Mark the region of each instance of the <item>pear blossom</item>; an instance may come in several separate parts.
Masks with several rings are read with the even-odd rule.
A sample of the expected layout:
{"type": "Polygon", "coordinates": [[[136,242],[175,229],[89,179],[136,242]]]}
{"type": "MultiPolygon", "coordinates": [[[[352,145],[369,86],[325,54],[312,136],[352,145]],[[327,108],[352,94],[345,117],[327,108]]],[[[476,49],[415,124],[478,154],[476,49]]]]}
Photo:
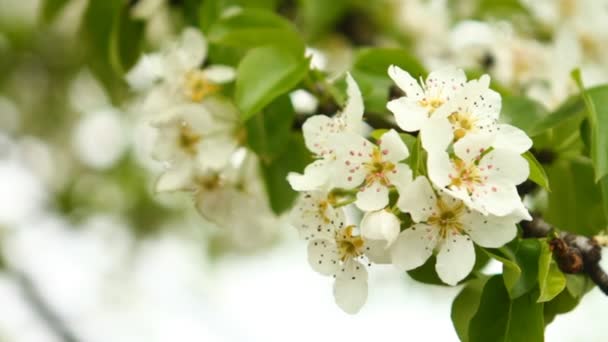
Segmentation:
{"type": "Polygon", "coordinates": [[[146,95],[143,106],[147,111],[160,112],[174,104],[185,103],[198,103],[219,92],[222,84],[232,81],[235,76],[234,68],[222,65],[211,65],[204,69],[199,68],[205,60],[207,55],[207,42],[199,29],[187,28],[182,33],[178,41],[171,45],[165,52],[144,55],[127,74],[126,78],[131,87],[137,91],[145,91],[146,95]]]}
{"type": "Polygon", "coordinates": [[[323,275],[335,277],[333,292],[336,303],[341,309],[350,314],[356,314],[366,302],[368,293],[368,274],[365,264],[374,260],[376,256],[386,254],[384,250],[374,251],[379,245],[365,239],[357,233],[354,225],[345,225],[344,221],[337,223],[332,230],[323,230],[308,242],[308,262],[313,269],[323,275]]]}
{"type": "Polygon", "coordinates": [[[344,211],[340,208],[334,208],[335,201],[330,194],[323,191],[312,191],[303,193],[291,211],[290,218],[292,225],[296,227],[301,237],[307,240],[311,239],[323,231],[327,232],[332,231],[345,221],[344,211]]]}
{"type": "Polygon", "coordinates": [[[519,212],[506,216],[485,215],[468,207],[464,202],[439,189],[435,191],[425,177],[420,176],[414,180],[403,194],[399,197],[398,206],[401,210],[410,214],[415,224],[402,232],[391,247],[391,255],[393,264],[399,269],[403,271],[414,269],[424,264],[433,253],[437,253],[437,260],[435,268],[440,279],[447,284],[455,285],[469,274],[473,268],[475,261],[474,244],[489,248],[499,248],[514,238],[517,232],[516,223],[523,219],[530,219],[528,212],[519,212]]]}
{"type": "MultiPolygon", "coordinates": [[[[172,107],[165,115],[152,121],[152,125],[157,129],[158,133],[152,150],[153,158],[170,164],[173,169],[181,168],[190,169],[194,167],[219,169],[226,165],[231,155],[236,149],[238,145],[236,122],[236,118],[218,118],[208,107],[194,104],[185,104],[172,107]]],[[[229,112],[225,111],[221,114],[225,115],[229,112]]]]}
{"type": "Polygon", "coordinates": [[[489,88],[490,80],[489,75],[484,75],[477,80],[471,80],[449,101],[437,111],[426,126],[421,131],[422,145],[428,152],[439,151],[445,151],[450,144],[467,136],[478,134],[484,134],[495,137],[492,147],[510,149],[521,154],[532,146],[532,140],[520,129],[507,124],[499,123],[499,118],[501,107],[501,98],[499,94],[489,88]]]}
{"type": "Polygon", "coordinates": [[[491,214],[501,216],[508,215],[521,205],[521,201],[515,186],[525,181],[529,174],[528,162],[518,153],[508,149],[490,148],[493,137],[488,135],[474,135],[460,140],[454,144],[454,158],[446,152],[438,152],[428,155],[428,174],[431,181],[437,186],[453,196],[462,200],[469,206],[485,214],[491,214]]]}
{"type": "Polygon", "coordinates": [[[467,80],[463,70],[459,69],[449,68],[441,69],[430,73],[426,80],[420,80],[420,84],[407,72],[392,64],[387,71],[389,75],[399,88],[405,92],[405,96],[398,98],[387,103],[387,107],[395,116],[397,124],[404,130],[410,132],[421,130],[428,122],[435,112],[453,97],[457,92],[463,88],[467,80]]]}
{"type": "Polygon", "coordinates": [[[399,191],[412,181],[412,172],[408,165],[400,163],[409,156],[409,151],[395,130],[390,130],[379,137],[378,146],[359,136],[343,134],[336,143],[336,160],[338,166],[334,168],[332,176],[335,187],[350,189],[356,188],[357,192],[355,204],[359,209],[366,211],[372,211],[384,208],[389,202],[389,188],[393,186],[399,191]]]}
{"type": "Polygon", "coordinates": [[[335,162],[334,139],[339,135],[343,133],[351,133],[357,135],[362,135],[363,123],[362,119],[364,110],[361,93],[357,84],[350,74],[346,75],[348,101],[342,111],[331,118],[325,115],[315,115],[306,120],[302,128],[306,146],[314,154],[317,159],[305,168],[304,174],[292,173],[288,174],[288,181],[294,190],[301,191],[316,190],[327,184],[335,162]]]}

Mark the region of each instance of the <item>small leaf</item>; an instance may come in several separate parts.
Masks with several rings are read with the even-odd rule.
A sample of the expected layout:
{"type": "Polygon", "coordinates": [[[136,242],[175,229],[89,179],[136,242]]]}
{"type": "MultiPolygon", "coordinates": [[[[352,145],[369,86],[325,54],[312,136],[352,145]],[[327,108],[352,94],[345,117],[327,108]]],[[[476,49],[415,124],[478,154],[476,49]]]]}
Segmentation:
{"type": "Polygon", "coordinates": [[[291,51],[296,56],[304,54],[305,45],[303,40],[300,35],[289,21],[269,11],[253,9],[245,9],[233,14],[221,17],[209,28],[208,37],[209,41],[213,43],[247,49],[260,46],[269,45],[279,46],[283,49],[291,51]]]}
{"type": "Polygon", "coordinates": [[[289,91],[299,82],[304,78],[308,69],[309,61],[303,57],[296,57],[287,51],[276,47],[261,47],[250,50],[240,63],[237,72],[235,96],[236,102],[242,113],[241,119],[245,121],[260,110],[269,103],[279,96],[289,91]]]}
{"type": "Polygon", "coordinates": [[[469,281],[453,301],[451,309],[451,319],[458,336],[462,342],[467,342],[469,339],[468,331],[470,322],[478,309],[481,297],[482,291],[489,278],[484,276],[479,278],[469,281]]]}
{"type": "Polygon", "coordinates": [[[542,342],[544,338],[544,319],[543,304],[534,302],[535,293],[530,293],[511,300],[500,275],[495,275],[488,280],[483,289],[477,311],[471,320],[468,331],[469,337],[468,342],[510,341],[542,342]]]}
{"type": "Polygon", "coordinates": [[[118,15],[114,18],[114,22],[110,39],[110,60],[114,68],[119,74],[123,74],[134,65],[140,55],[144,32],[144,22],[133,20],[130,14],[130,6],[123,6],[118,15]]]}
{"type": "Polygon", "coordinates": [[[45,0],[42,2],[41,15],[41,19],[47,23],[52,22],[55,18],[63,9],[70,0],[45,0]]]}
{"type": "Polygon", "coordinates": [[[260,114],[253,117],[247,121],[247,136],[249,145],[258,155],[264,161],[270,161],[280,154],[286,149],[291,137],[291,128],[295,113],[288,95],[283,95],[278,98],[267,106],[260,114]]]}
{"type": "Polygon", "coordinates": [[[517,127],[521,129],[529,135],[532,131],[533,127],[539,123],[548,114],[543,105],[533,100],[526,97],[520,96],[507,95],[502,97],[501,121],[517,127]]]}
{"type": "Polygon", "coordinates": [[[516,263],[504,256],[500,254],[499,255],[500,251],[496,250],[483,249],[488,256],[502,263],[503,265],[503,280],[505,285],[507,289],[513,288],[519,279],[522,272],[520,268],[516,263]]]}
{"type": "Polygon", "coordinates": [[[546,132],[546,131],[555,127],[574,117],[583,115],[584,104],[580,96],[570,96],[560,107],[543,118],[538,122],[528,131],[531,136],[536,136],[546,132]]]}
{"type": "Polygon", "coordinates": [[[572,75],[579,87],[583,101],[585,105],[588,119],[591,131],[591,139],[590,156],[593,162],[594,168],[594,178],[596,183],[608,173],[608,135],[605,133],[608,132],[608,85],[596,87],[586,90],[583,85],[581,77],[580,69],[576,69],[572,75]]]}
{"type": "Polygon", "coordinates": [[[541,252],[538,260],[539,264],[538,279],[540,290],[540,295],[537,302],[544,302],[552,300],[554,298],[566,288],[566,278],[557,265],[553,258],[552,252],[546,240],[542,240],[541,245],[541,252]]]}
{"type": "Polygon", "coordinates": [[[298,193],[293,191],[286,178],[288,173],[292,171],[297,172],[302,172],[304,168],[310,161],[310,153],[305,146],[302,135],[297,133],[292,133],[283,154],[269,163],[262,162],[262,168],[265,184],[272,210],[275,214],[280,215],[291,207],[298,193]]]}
{"type": "Polygon", "coordinates": [[[531,180],[545,189],[550,191],[549,180],[544,169],[532,153],[528,151],[522,155],[528,162],[530,171],[529,178],[531,180]]]}

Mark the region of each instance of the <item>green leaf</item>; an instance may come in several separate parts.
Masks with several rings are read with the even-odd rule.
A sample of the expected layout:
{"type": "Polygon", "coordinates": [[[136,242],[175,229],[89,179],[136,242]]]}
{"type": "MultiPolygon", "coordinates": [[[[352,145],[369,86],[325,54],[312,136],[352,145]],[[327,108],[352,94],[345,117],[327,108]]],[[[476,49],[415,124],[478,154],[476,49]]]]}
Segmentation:
{"type": "Polygon", "coordinates": [[[422,65],[418,60],[405,50],[396,48],[366,48],[358,52],[351,72],[358,82],[364,99],[365,105],[367,111],[382,113],[387,112],[386,105],[389,94],[389,87],[394,84],[388,75],[388,67],[394,64],[409,72],[415,78],[426,75],[426,71],[422,65]]]}
{"type": "Polygon", "coordinates": [[[478,309],[481,297],[482,291],[489,278],[485,276],[467,282],[465,287],[460,292],[453,301],[451,309],[451,319],[458,336],[462,342],[467,342],[469,339],[468,331],[470,322],[478,309]]]}
{"type": "Polygon", "coordinates": [[[302,135],[297,133],[292,133],[286,147],[285,151],[277,158],[269,163],[262,162],[262,170],[267,191],[272,210],[278,215],[290,209],[298,193],[292,190],[286,178],[289,172],[302,172],[305,166],[311,161],[309,152],[304,144],[302,135]]]}
{"type": "Polygon", "coordinates": [[[608,132],[608,85],[597,87],[587,90],[584,89],[581,77],[580,69],[576,69],[572,75],[579,87],[585,105],[589,123],[591,130],[591,141],[590,152],[594,167],[594,178],[597,183],[603,177],[608,174],[608,134],[605,133],[608,132]]]}
{"type": "Polygon", "coordinates": [[[41,14],[41,18],[44,22],[48,23],[54,20],[55,18],[61,11],[70,0],[44,0],[42,3],[41,14]]]}
{"type": "Polygon", "coordinates": [[[546,131],[555,127],[574,117],[583,115],[584,104],[580,96],[571,96],[557,109],[543,118],[532,127],[528,133],[532,136],[536,136],[546,132],[546,131]]]}
{"type": "Polygon", "coordinates": [[[505,285],[507,289],[512,289],[520,278],[522,272],[520,267],[513,261],[504,256],[503,256],[501,252],[497,250],[483,249],[488,256],[502,263],[503,265],[503,280],[505,285]]]}
{"type": "Polygon", "coordinates": [[[566,278],[553,259],[553,254],[546,240],[542,240],[541,244],[541,252],[538,261],[539,264],[538,269],[538,280],[540,291],[540,295],[537,301],[540,302],[546,302],[551,300],[564,290],[566,286],[566,278]]]}
{"type": "Polygon", "coordinates": [[[526,97],[520,96],[507,95],[502,97],[501,121],[510,124],[519,128],[526,132],[529,136],[531,134],[533,129],[542,119],[548,115],[546,110],[543,105],[533,100],[526,97]]]}
{"type": "Polygon", "coordinates": [[[282,95],[263,109],[261,113],[248,120],[246,124],[247,128],[247,138],[249,146],[264,161],[270,161],[282,153],[286,149],[291,137],[291,128],[295,113],[288,95],[282,95]]]}
{"type": "Polygon", "coordinates": [[[539,185],[549,191],[550,191],[549,180],[547,175],[544,169],[532,153],[528,151],[522,155],[528,162],[530,171],[529,178],[531,180],[535,183],[539,185]]]}
{"type": "Polygon", "coordinates": [[[208,35],[208,39],[212,43],[247,49],[260,46],[269,45],[275,45],[290,51],[295,55],[303,55],[305,47],[304,42],[300,35],[289,21],[269,11],[254,9],[245,9],[232,14],[221,17],[209,28],[208,35]]]}
{"type": "Polygon", "coordinates": [[[204,0],[198,10],[198,18],[200,27],[204,33],[208,33],[209,28],[221,17],[225,10],[237,8],[246,9],[259,9],[274,10],[278,0],[204,0]]]}
{"type": "Polygon", "coordinates": [[[306,30],[306,34],[309,39],[314,41],[327,31],[334,28],[336,23],[343,15],[348,8],[350,2],[346,0],[334,0],[330,1],[324,0],[301,0],[298,14],[301,15],[302,21],[302,27],[306,30]]]}
{"type": "Polygon", "coordinates": [[[529,15],[528,9],[524,6],[523,6],[519,0],[503,0],[499,1],[491,0],[477,0],[477,10],[474,16],[481,18],[485,18],[508,17],[518,15],[529,15]]]}
{"type": "Polygon", "coordinates": [[[130,7],[125,5],[114,19],[113,29],[112,29],[110,45],[110,60],[117,73],[122,74],[129,70],[136,62],[140,54],[144,33],[144,22],[133,20],[130,14],[130,7]]]}
{"type": "Polygon", "coordinates": [[[512,341],[540,342],[544,340],[544,324],[543,303],[535,303],[535,293],[530,293],[513,300],[511,300],[500,275],[495,275],[486,282],[482,292],[478,310],[472,318],[468,330],[469,342],[512,341]]]}
{"type": "Polygon", "coordinates": [[[545,324],[547,325],[552,322],[556,315],[566,313],[572,311],[579,303],[582,298],[594,285],[592,281],[585,275],[581,274],[566,274],[566,291],[563,291],[550,301],[544,304],[544,308],[545,324]]]}
{"type": "Polygon", "coordinates": [[[548,195],[548,207],[544,214],[546,221],[558,228],[582,235],[591,236],[598,234],[606,225],[606,216],[604,212],[604,201],[602,201],[602,190],[593,180],[593,169],[589,160],[579,158],[568,160],[559,160],[546,167],[546,171],[553,189],[548,195]]]}
{"type": "Polygon", "coordinates": [[[261,47],[250,50],[240,63],[237,70],[235,97],[237,105],[242,112],[241,120],[245,121],[260,110],[269,103],[279,96],[289,91],[303,79],[308,70],[309,61],[303,57],[296,57],[288,51],[274,47],[261,47]]]}

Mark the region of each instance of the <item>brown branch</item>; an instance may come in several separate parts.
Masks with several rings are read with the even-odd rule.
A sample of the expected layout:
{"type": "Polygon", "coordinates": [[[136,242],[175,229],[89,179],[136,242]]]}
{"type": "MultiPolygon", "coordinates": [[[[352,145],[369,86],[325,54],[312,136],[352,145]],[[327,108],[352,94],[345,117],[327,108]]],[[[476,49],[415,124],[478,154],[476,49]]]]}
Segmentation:
{"type": "MultiPolygon", "coordinates": [[[[601,246],[595,239],[580,235],[567,232],[563,232],[549,241],[554,257],[560,269],[565,273],[586,273],[603,292],[608,296],[608,275],[599,264],[601,257],[601,246]]],[[[553,227],[538,216],[534,216],[533,221],[523,221],[521,224],[524,238],[534,238],[549,237],[554,230],[553,227]]]]}

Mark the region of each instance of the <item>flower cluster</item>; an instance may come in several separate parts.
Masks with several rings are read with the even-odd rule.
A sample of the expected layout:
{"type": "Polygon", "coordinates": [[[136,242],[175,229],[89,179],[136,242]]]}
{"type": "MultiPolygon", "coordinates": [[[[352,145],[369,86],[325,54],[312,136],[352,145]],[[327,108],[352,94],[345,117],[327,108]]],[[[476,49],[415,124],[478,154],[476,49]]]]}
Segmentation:
{"type": "Polygon", "coordinates": [[[470,274],[475,262],[474,244],[497,249],[516,237],[518,221],[531,219],[516,190],[516,186],[527,179],[529,171],[527,161],[521,156],[533,143],[524,132],[515,127],[500,123],[501,96],[489,88],[490,79],[487,75],[468,81],[463,71],[451,68],[438,70],[419,81],[397,66],[391,66],[387,73],[405,95],[386,104],[403,133],[392,129],[385,132],[377,140],[365,138],[363,128],[364,109],[360,91],[351,75],[346,75],[348,100],[342,111],[331,117],[320,115],[310,117],[303,126],[306,145],[316,159],[300,174],[292,173],[288,177],[291,186],[302,194],[291,215],[291,221],[308,244],[308,260],[313,269],[322,274],[335,276],[334,293],[336,303],[347,313],[356,313],[367,300],[367,268],[374,263],[391,263],[403,272],[424,265],[432,254],[436,255],[436,271],[441,280],[453,286],[470,274]],[[416,152],[417,164],[424,163],[422,169],[409,163],[410,152],[402,137],[416,132],[421,148],[416,152]],[[357,226],[343,211],[351,203],[364,214],[357,226]]]}
{"type": "Polygon", "coordinates": [[[235,72],[233,68],[221,65],[213,65],[200,69],[206,60],[207,42],[198,29],[189,28],[184,30],[178,40],[161,52],[144,55],[126,76],[131,88],[141,94],[138,110],[145,114],[146,119],[155,130],[155,138],[150,149],[153,158],[163,164],[163,171],[155,185],[155,192],[189,191],[193,193],[197,209],[202,216],[231,232],[233,242],[242,247],[249,247],[257,241],[269,237],[263,231],[272,226],[268,221],[276,218],[269,207],[258,170],[258,161],[255,155],[243,147],[243,128],[238,119],[238,110],[232,102],[222,94],[222,86],[234,80],[235,72]],[[233,215],[238,210],[242,215],[233,215]]]}

